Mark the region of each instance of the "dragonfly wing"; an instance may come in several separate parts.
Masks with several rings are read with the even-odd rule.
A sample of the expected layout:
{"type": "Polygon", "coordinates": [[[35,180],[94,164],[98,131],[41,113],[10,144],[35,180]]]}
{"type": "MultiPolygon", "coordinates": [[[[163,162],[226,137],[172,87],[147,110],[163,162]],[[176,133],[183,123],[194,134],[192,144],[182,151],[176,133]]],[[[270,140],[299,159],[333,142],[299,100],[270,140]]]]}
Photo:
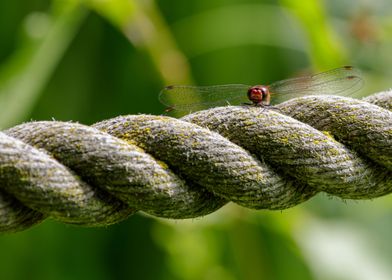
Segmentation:
{"type": "Polygon", "coordinates": [[[350,66],[343,67],[334,69],[314,75],[284,80],[273,83],[269,87],[274,103],[305,95],[337,95],[348,96],[359,90],[363,85],[360,70],[350,66]]]}
{"type": "Polygon", "coordinates": [[[160,92],[159,97],[160,102],[165,105],[170,109],[181,111],[195,111],[218,106],[233,105],[237,105],[249,101],[247,98],[247,90],[251,86],[239,84],[230,84],[228,85],[204,86],[170,86],[166,87],[160,92]]]}

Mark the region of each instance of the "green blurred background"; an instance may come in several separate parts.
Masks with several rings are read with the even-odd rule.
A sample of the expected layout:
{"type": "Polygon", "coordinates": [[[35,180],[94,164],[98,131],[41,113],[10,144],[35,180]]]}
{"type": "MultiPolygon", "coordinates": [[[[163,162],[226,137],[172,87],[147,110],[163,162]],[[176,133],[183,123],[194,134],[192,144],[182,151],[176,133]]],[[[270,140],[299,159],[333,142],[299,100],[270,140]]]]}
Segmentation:
{"type": "MultiPolygon", "coordinates": [[[[361,67],[367,85],[356,97],[364,96],[390,87],[392,72],[392,2],[385,0],[340,1],[252,0],[190,0],[54,0],[6,0],[0,2],[0,125],[3,129],[28,120],[72,120],[88,124],[119,115],[140,113],[161,114],[163,110],[156,97],[162,86],[170,84],[212,84],[239,83],[254,84],[267,83],[304,73],[321,71],[347,64],[361,67]]],[[[392,228],[392,202],[389,196],[370,201],[343,201],[320,194],[308,202],[283,212],[253,211],[230,204],[215,213],[203,218],[186,221],[172,221],[153,218],[138,214],[119,224],[105,228],[94,229],[69,226],[49,220],[24,232],[0,236],[0,279],[275,279],[392,279],[392,244],[389,239],[392,228]]]]}

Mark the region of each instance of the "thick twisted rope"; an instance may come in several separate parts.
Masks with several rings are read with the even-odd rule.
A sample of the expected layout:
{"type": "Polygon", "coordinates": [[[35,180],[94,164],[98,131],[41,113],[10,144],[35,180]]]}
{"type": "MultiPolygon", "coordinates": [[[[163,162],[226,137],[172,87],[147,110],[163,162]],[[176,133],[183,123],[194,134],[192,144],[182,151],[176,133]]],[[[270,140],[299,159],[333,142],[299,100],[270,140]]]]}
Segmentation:
{"type": "Polygon", "coordinates": [[[98,123],[91,127],[75,123],[51,121],[24,123],[0,133],[0,232],[11,232],[25,229],[49,217],[65,223],[87,226],[105,226],[122,220],[139,210],[154,216],[178,219],[202,216],[215,211],[229,201],[254,209],[283,209],[297,205],[319,192],[325,192],[342,198],[355,199],[370,199],[392,192],[392,91],[371,96],[362,101],[336,96],[309,96],[291,100],[272,109],[244,106],[215,108],[185,116],[182,120],[162,116],[140,115],[123,116],[98,123]]]}

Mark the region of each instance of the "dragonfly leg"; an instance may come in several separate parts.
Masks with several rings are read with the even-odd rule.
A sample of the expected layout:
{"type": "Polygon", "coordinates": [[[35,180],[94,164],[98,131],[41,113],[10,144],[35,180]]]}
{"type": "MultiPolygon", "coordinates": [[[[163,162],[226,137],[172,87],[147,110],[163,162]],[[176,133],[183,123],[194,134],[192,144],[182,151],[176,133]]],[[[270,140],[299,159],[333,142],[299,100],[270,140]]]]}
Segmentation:
{"type": "Polygon", "coordinates": [[[281,109],[278,108],[278,107],[268,104],[269,105],[264,105],[265,108],[278,111],[278,112],[282,113],[281,109]]]}

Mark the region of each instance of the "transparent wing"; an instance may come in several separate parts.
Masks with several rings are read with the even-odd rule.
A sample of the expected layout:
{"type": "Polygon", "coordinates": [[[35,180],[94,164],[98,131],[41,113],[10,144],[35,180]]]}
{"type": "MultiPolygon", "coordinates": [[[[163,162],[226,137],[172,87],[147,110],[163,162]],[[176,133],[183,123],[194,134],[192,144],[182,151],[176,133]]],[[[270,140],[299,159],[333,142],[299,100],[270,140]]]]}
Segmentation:
{"type": "Polygon", "coordinates": [[[351,66],[344,66],[344,67],[333,69],[328,71],[313,75],[279,81],[272,84],[269,87],[272,97],[271,99],[275,104],[295,97],[306,95],[339,95],[348,96],[359,90],[363,85],[363,81],[360,70],[351,66]]]}
{"type": "Polygon", "coordinates": [[[249,101],[247,97],[247,92],[250,87],[249,85],[237,84],[230,84],[226,85],[204,86],[169,86],[164,88],[159,95],[159,99],[161,103],[168,107],[168,110],[189,111],[195,111],[218,106],[233,105],[237,105],[249,101]]]}

